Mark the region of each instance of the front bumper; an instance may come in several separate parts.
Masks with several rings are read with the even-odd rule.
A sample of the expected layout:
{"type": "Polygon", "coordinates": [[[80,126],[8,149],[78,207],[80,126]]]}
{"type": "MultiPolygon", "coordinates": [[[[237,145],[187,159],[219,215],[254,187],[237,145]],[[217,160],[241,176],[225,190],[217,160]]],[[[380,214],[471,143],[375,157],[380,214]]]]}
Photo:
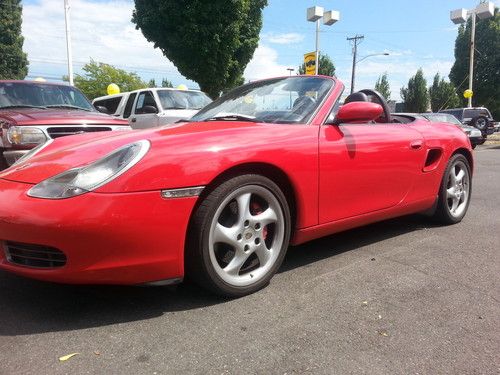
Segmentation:
{"type": "Polygon", "coordinates": [[[0,180],[0,242],[14,242],[45,246],[58,249],[66,255],[68,262],[61,268],[35,268],[14,264],[8,261],[2,245],[0,248],[0,269],[31,278],[55,282],[81,284],[138,284],[170,279],[182,279],[184,272],[184,245],[189,219],[197,197],[170,199],[163,199],[158,191],[118,194],[89,193],[65,200],[47,200],[28,197],[26,193],[32,185],[0,180]]]}

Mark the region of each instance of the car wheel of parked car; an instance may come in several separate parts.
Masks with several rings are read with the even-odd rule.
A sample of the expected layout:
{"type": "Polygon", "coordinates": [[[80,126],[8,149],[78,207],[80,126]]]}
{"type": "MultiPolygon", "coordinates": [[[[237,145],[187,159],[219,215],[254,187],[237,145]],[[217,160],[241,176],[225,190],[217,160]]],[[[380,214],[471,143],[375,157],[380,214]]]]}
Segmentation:
{"type": "Polygon", "coordinates": [[[437,209],[434,217],[444,224],[452,224],[460,222],[466,214],[470,202],[471,190],[471,172],[468,160],[461,154],[455,154],[450,160],[443,176],[440,188],[437,209]]]}
{"type": "Polygon", "coordinates": [[[486,117],[482,116],[477,116],[471,120],[471,126],[473,126],[482,131],[483,132],[485,132],[487,130],[489,123],[488,119],[486,117]]]}
{"type": "Polygon", "coordinates": [[[284,194],[274,182],[262,176],[249,174],[233,178],[219,185],[205,197],[194,213],[188,235],[186,253],[186,274],[201,286],[224,296],[237,297],[252,293],[266,286],[281,264],[288,246],[291,229],[290,211],[284,194]]]}

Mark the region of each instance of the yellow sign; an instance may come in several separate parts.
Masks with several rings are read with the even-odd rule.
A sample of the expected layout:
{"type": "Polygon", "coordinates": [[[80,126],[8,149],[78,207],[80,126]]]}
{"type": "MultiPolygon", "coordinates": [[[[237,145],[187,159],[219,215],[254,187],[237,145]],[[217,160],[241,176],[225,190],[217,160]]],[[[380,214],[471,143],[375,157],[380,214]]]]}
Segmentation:
{"type": "Polygon", "coordinates": [[[311,53],[304,54],[304,58],[305,72],[306,75],[315,75],[316,73],[316,53],[314,52],[309,52],[311,53]]]}
{"type": "Polygon", "coordinates": [[[468,98],[467,99],[472,97],[473,95],[473,91],[469,89],[465,90],[463,94],[464,98],[468,98]]]}

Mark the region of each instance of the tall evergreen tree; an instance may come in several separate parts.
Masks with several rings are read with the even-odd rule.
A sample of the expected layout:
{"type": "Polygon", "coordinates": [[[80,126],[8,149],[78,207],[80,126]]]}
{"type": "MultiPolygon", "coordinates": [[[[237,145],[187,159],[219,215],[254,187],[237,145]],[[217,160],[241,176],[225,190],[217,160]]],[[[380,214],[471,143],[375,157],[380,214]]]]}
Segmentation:
{"type": "Polygon", "coordinates": [[[22,19],[22,6],[20,0],[0,0],[0,79],[24,79],[28,72],[28,64],[27,55],[22,50],[24,39],[21,33],[22,19]]]}
{"type": "Polygon", "coordinates": [[[429,93],[432,111],[437,112],[440,110],[448,108],[455,108],[460,106],[460,100],[456,92],[455,88],[453,84],[444,80],[444,78],[440,78],[439,72],[434,77],[432,86],[429,89],[429,93]]]}
{"type": "Polygon", "coordinates": [[[390,100],[391,94],[390,88],[387,76],[387,72],[384,73],[384,74],[379,77],[375,85],[375,90],[379,92],[386,100],[390,100]]]}
{"type": "MultiPolygon", "coordinates": [[[[500,13],[498,7],[495,10],[495,17],[483,20],[477,19],[475,39],[475,55],[473,89],[474,95],[472,99],[473,106],[485,106],[492,112],[495,119],[500,119],[500,13]]],[[[455,44],[455,62],[450,71],[450,80],[461,94],[468,86],[468,80],[470,48],[471,19],[470,18],[465,27],[460,25],[455,44]]],[[[465,99],[462,104],[465,105],[465,99]]]]}
{"type": "Polygon", "coordinates": [[[419,113],[427,111],[429,103],[429,96],[427,88],[427,83],[424,77],[421,67],[414,76],[410,78],[408,83],[408,87],[403,87],[400,92],[403,100],[406,112],[414,112],[419,113]]]}

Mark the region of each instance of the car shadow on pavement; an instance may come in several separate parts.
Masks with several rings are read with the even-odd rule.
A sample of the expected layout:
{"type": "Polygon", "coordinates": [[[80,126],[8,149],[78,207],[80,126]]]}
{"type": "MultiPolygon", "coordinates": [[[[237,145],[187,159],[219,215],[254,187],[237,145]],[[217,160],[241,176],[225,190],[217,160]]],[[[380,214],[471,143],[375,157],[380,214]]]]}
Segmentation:
{"type": "MultiPolygon", "coordinates": [[[[36,281],[1,272],[0,277],[0,336],[11,336],[82,329],[155,318],[169,312],[183,311],[205,307],[228,302],[230,300],[210,294],[202,289],[188,283],[170,287],[87,286],[62,285],[36,281]]],[[[284,263],[279,272],[283,273],[362,246],[430,226],[428,222],[417,216],[395,219],[319,239],[300,246],[290,248],[284,263]]]]}

